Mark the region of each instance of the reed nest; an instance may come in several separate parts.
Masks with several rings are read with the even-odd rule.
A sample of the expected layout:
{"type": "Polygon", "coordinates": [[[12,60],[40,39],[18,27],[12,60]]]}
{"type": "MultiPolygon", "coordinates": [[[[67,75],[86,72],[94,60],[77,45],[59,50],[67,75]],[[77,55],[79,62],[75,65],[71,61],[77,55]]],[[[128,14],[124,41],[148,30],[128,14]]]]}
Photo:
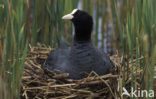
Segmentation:
{"type": "MultiPolygon", "coordinates": [[[[119,87],[122,86],[122,68],[122,60],[123,58],[116,55],[110,56],[111,60],[115,63],[115,67],[111,69],[111,71],[109,74],[100,76],[96,73],[93,71],[89,74],[87,78],[85,78],[78,80],[68,79],[69,74],[68,73],[64,73],[56,74],[57,71],[51,71],[42,69],[41,66],[44,63],[48,56],[48,54],[51,50],[55,50],[53,48],[45,46],[46,45],[40,45],[36,47],[33,47],[29,45],[29,50],[25,63],[24,73],[22,79],[22,91],[21,98],[28,99],[76,99],[85,99],[83,98],[92,99],[116,99],[117,97],[121,97],[122,88],[119,87]]],[[[141,86],[139,84],[140,80],[140,76],[139,76],[142,71],[143,70],[137,70],[134,74],[138,82],[135,82],[137,86],[141,86]]],[[[130,86],[131,78],[131,74],[126,73],[128,74],[127,75],[125,79],[127,79],[125,83],[127,87],[130,86]]],[[[131,64],[135,63],[135,59],[134,61],[128,63],[130,63],[129,69],[131,69],[131,64]]],[[[140,60],[142,59],[141,57],[140,60]]]]}

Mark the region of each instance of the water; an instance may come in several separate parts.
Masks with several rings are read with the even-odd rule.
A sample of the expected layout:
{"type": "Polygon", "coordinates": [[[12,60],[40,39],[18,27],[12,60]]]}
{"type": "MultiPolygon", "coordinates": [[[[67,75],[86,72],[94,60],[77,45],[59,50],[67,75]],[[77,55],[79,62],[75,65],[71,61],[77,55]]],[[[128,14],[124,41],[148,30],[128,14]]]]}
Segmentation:
{"type": "MultiPolygon", "coordinates": [[[[112,46],[111,39],[111,37],[112,33],[111,35],[112,31],[111,28],[112,26],[110,18],[108,20],[109,24],[108,25],[108,32],[106,33],[105,31],[104,34],[103,34],[105,38],[103,39],[105,40],[102,40],[102,35],[103,31],[102,33],[102,28],[104,28],[106,29],[106,25],[105,23],[104,27],[102,27],[102,17],[97,16],[96,12],[97,13],[96,7],[95,9],[94,7],[93,14],[93,18],[94,26],[93,30],[94,38],[96,34],[96,23],[95,25],[96,21],[96,17],[98,17],[98,34],[97,32],[98,36],[98,42],[97,47],[103,49],[104,52],[107,53],[111,53],[111,54],[115,52],[115,49],[112,48],[113,44],[112,46]],[[106,38],[107,36],[108,38],[107,40],[106,38]]],[[[77,7],[78,9],[83,10],[82,8],[82,4],[81,0],[79,0],[77,7]]],[[[109,8],[104,8],[104,10],[100,10],[101,13],[107,13],[108,9],[109,8]]],[[[119,0],[119,4],[120,4],[122,0],[119,0]]],[[[95,43],[95,38],[94,39],[93,37],[93,39],[95,43]]],[[[97,5],[94,6],[97,7],[97,5]]]]}

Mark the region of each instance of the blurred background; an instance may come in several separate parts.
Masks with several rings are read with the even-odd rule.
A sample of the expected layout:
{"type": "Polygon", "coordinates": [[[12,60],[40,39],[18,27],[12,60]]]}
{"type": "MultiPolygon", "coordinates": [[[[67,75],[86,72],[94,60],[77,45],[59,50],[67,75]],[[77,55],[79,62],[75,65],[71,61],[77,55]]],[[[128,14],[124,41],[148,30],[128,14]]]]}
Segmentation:
{"type": "Polygon", "coordinates": [[[78,8],[83,10],[87,12],[93,16],[94,26],[92,36],[92,41],[94,45],[101,49],[108,54],[113,55],[118,53],[119,56],[122,56],[123,70],[123,87],[126,80],[126,74],[131,73],[132,81],[131,86],[135,87],[135,78],[132,74],[139,69],[143,69],[145,71],[140,74],[140,83],[143,89],[153,89],[154,73],[154,69],[156,61],[156,12],[156,0],[0,0],[0,98],[3,99],[7,98],[8,99],[12,97],[19,98],[20,94],[21,79],[24,67],[25,57],[26,59],[28,48],[28,44],[35,46],[39,43],[56,48],[62,41],[66,41],[71,44],[74,32],[74,28],[71,22],[62,20],[62,16],[66,14],[71,12],[73,9],[78,8]],[[131,70],[128,70],[129,64],[128,60],[135,60],[134,65],[131,70]],[[143,58],[140,62],[139,58],[143,58]]]}

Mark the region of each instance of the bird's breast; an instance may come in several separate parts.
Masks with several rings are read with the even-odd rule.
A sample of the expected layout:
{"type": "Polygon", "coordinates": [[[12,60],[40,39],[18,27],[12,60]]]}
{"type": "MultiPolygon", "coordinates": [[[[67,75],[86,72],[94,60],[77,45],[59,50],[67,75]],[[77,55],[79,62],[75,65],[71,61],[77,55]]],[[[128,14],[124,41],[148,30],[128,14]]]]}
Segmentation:
{"type": "Polygon", "coordinates": [[[94,48],[90,45],[89,45],[83,44],[85,45],[81,45],[73,46],[71,49],[71,51],[69,56],[71,64],[74,65],[75,68],[81,68],[85,70],[85,69],[92,68],[92,67],[94,64],[94,59],[95,61],[94,56],[95,51],[94,48]]]}

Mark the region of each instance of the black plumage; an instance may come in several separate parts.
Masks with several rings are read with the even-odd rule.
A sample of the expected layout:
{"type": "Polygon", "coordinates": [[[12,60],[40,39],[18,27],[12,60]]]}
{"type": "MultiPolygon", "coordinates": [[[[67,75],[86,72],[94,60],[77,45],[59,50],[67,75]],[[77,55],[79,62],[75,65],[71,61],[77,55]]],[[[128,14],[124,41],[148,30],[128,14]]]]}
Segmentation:
{"type": "Polygon", "coordinates": [[[55,50],[50,52],[50,53],[45,63],[42,67],[45,68],[52,70],[56,69],[61,71],[64,73],[69,73],[70,75],[69,77],[74,79],[78,79],[82,78],[87,77],[87,73],[89,73],[92,71],[94,71],[100,75],[103,75],[109,73],[109,69],[114,66],[113,62],[110,59],[104,52],[100,50],[93,46],[93,45],[91,42],[91,35],[93,24],[93,22],[92,17],[85,12],[77,9],[76,9],[70,14],[69,14],[62,18],[64,19],[69,19],[73,22],[75,29],[74,41],[73,42],[71,46],[70,46],[65,43],[64,43],[59,47],[55,50]]]}

